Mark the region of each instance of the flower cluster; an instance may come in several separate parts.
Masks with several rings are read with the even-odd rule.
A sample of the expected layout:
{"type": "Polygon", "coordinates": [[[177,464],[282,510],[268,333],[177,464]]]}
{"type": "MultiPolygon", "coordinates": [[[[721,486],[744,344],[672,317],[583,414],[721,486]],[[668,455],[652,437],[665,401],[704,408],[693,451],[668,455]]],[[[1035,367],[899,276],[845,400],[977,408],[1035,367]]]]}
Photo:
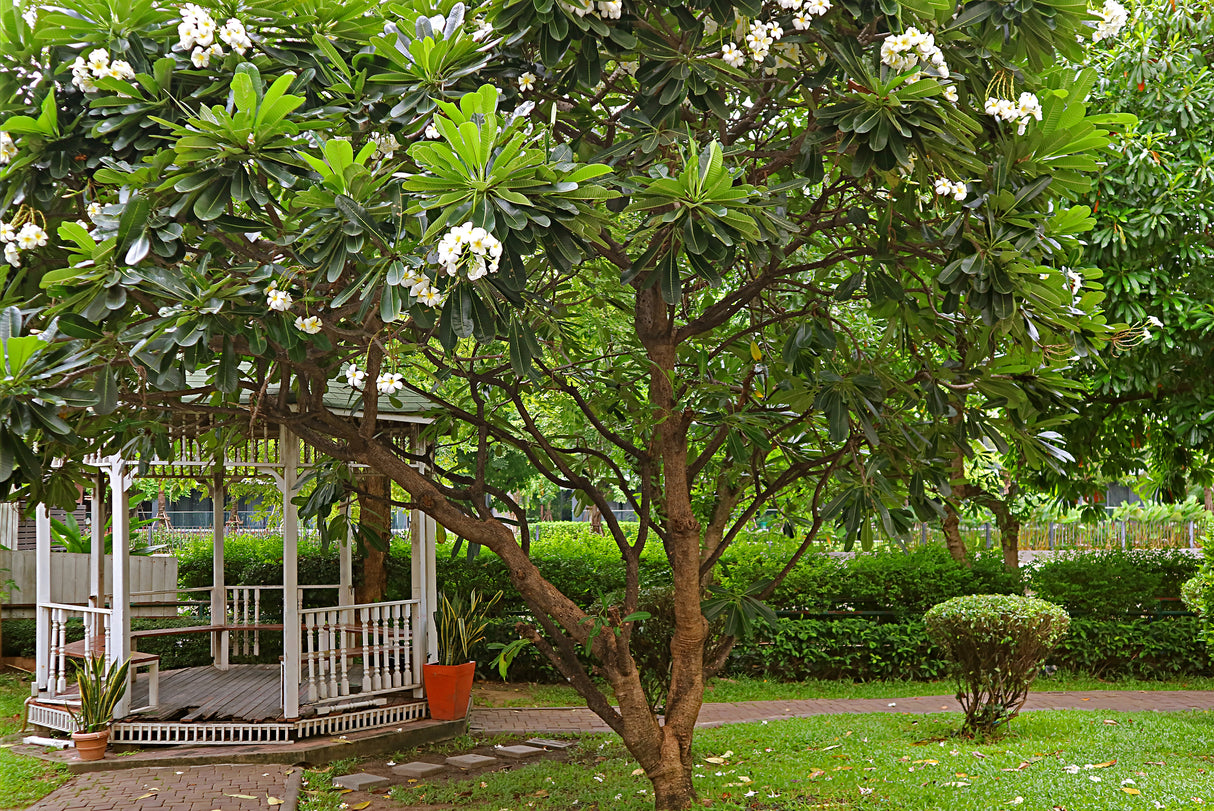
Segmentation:
{"type": "Polygon", "coordinates": [[[18,154],[18,150],[12,136],[7,132],[0,132],[0,165],[8,164],[18,154]]]}
{"type": "Polygon", "coordinates": [[[26,223],[18,230],[10,223],[0,222],[0,242],[4,243],[4,261],[13,267],[20,267],[20,252],[47,245],[49,236],[45,229],[31,221],[26,223]]]}
{"type": "Polygon", "coordinates": [[[985,112],[1003,121],[1018,121],[1018,134],[1023,135],[1030,121],[1034,119],[1038,121],[1042,120],[1042,107],[1036,95],[1029,92],[1023,92],[1016,102],[1006,99],[988,97],[985,103],[985,112]]]}
{"type": "Polygon", "coordinates": [[[222,57],[225,53],[217,38],[230,46],[233,50],[242,55],[253,45],[242,22],[235,18],[231,18],[220,28],[208,11],[194,4],[188,3],[180,9],[181,22],[178,26],[179,41],[177,47],[180,51],[189,51],[191,60],[194,66],[200,69],[208,67],[212,56],[222,57]]]}
{"type": "Polygon", "coordinates": [[[282,312],[289,310],[292,305],[293,301],[292,297],[288,291],[277,288],[277,281],[272,281],[267,289],[267,305],[271,310],[282,312]]]}
{"type": "Polygon", "coordinates": [[[935,182],[934,187],[937,195],[944,196],[952,196],[954,200],[960,202],[965,200],[967,195],[967,183],[959,181],[955,182],[945,177],[940,177],[935,182]]]}
{"type": "Polygon", "coordinates": [[[779,0],[779,5],[786,10],[791,10],[796,12],[793,19],[793,25],[796,30],[803,31],[809,28],[813,17],[825,15],[832,7],[830,0],[779,0]]]}
{"type": "Polygon", "coordinates": [[[929,75],[944,79],[949,78],[949,70],[941,50],[934,44],[934,36],[930,33],[922,32],[913,26],[901,34],[892,34],[886,37],[881,48],[881,61],[890,68],[900,72],[921,70],[929,75]]]}
{"type": "Polygon", "coordinates": [[[117,59],[111,61],[109,53],[104,49],[94,49],[87,58],[77,56],[71,68],[73,78],[71,83],[84,92],[95,92],[97,88],[95,82],[99,78],[111,78],[126,80],[134,78],[135,72],[128,61],[117,59]]]}
{"type": "Polygon", "coordinates": [[[574,0],[570,7],[573,12],[579,17],[585,17],[588,13],[605,19],[612,19],[617,20],[621,18],[623,5],[622,0],[584,0],[574,0]]]}
{"type": "Polygon", "coordinates": [[[432,307],[439,307],[443,301],[443,297],[432,285],[431,281],[424,273],[414,272],[404,278],[404,283],[410,286],[410,295],[416,298],[419,303],[432,307]]]}
{"type": "Polygon", "coordinates": [[[322,328],[322,323],[318,316],[312,316],[302,317],[298,315],[294,322],[295,327],[305,333],[310,335],[319,333],[322,328]]]}
{"type": "Polygon", "coordinates": [[[1092,35],[1093,42],[1099,42],[1105,39],[1114,38],[1127,23],[1129,16],[1124,6],[1117,0],[1105,0],[1101,10],[1094,12],[1101,19],[1092,35]]]}
{"type": "Polygon", "coordinates": [[[461,266],[466,268],[467,280],[474,281],[498,270],[503,247],[501,242],[483,228],[474,226],[471,222],[466,222],[449,230],[440,241],[437,247],[437,264],[443,266],[449,276],[457,276],[461,266]]]}

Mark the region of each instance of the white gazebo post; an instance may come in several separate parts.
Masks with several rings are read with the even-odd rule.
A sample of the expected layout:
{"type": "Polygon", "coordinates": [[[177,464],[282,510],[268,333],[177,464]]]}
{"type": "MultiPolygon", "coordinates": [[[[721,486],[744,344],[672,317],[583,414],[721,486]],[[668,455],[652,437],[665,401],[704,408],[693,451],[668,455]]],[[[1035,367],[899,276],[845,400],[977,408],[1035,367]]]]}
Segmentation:
{"type": "MultiPolygon", "coordinates": [[[[418,601],[413,627],[413,638],[414,672],[420,677],[423,663],[437,660],[437,630],[431,616],[437,605],[436,568],[436,547],[437,525],[433,518],[414,508],[410,513],[411,557],[411,598],[418,601]]],[[[420,687],[414,693],[419,697],[425,693],[420,687]]],[[[427,471],[420,464],[417,470],[424,475],[427,471]]]]}
{"type": "MultiPolygon", "coordinates": [[[[105,476],[99,468],[92,478],[93,496],[91,500],[90,517],[89,606],[93,608],[104,609],[106,592],[104,534],[105,515],[104,511],[106,486],[105,476]]],[[[104,631],[94,614],[91,628],[86,628],[86,633],[94,637],[102,636],[104,631]]]]}
{"type": "MultiPolygon", "coordinates": [[[[215,626],[228,626],[227,605],[224,566],[225,521],[224,521],[226,494],[222,471],[216,473],[209,489],[213,504],[213,579],[210,600],[210,625],[215,626]]],[[[211,642],[213,662],[214,666],[223,672],[229,669],[229,633],[226,629],[211,632],[211,642]]]]}
{"type": "MultiPolygon", "coordinates": [[[[118,456],[109,458],[109,469],[112,517],[112,572],[111,631],[110,648],[106,651],[108,663],[125,661],[131,656],[130,621],[130,539],[129,490],[133,476],[127,473],[125,462],[118,456]]],[[[120,718],[126,715],[130,707],[131,675],[128,670],[127,679],[127,689],[115,708],[114,717],[120,718]]]]}
{"type": "Polygon", "coordinates": [[[49,683],[51,644],[51,624],[49,611],[43,609],[44,604],[51,602],[51,528],[48,507],[40,502],[36,507],[36,672],[33,691],[35,695],[46,691],[52,687],[49,683]]]}
{"type": "Polygon", "coordinates": [[[284,425],[280,429],[279,454],[281,469],[280,484],[283,502],[283,653],[284,657],[283,678],[283,714],[287,720],[299,719],[299,691],[301,671],[301,650],[298,590],[298,511],[292,501],[297,483],[299,458],[298,439],[284,425]]]}

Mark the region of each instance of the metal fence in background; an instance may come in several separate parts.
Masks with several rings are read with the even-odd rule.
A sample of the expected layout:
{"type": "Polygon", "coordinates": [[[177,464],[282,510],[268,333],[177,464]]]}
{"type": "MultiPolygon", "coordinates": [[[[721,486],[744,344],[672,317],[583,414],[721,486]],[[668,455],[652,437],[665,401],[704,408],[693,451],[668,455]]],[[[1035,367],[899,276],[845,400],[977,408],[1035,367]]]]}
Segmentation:
{"type": "MultiPolygon", "coordinates": [[[[1205,529],[1198,522],[1144,522],[1128,521],[1106,521],[1088,524],[1053,522],[1021,525],[1018,549],[1025,551],[1100,550],[1119,549],[1198,549],[1203,547],[1205,529]]],[[[996,548],[1000,546],[1000,536],[997,526],[991,523],[961,525],[961,534],[969,549],[996,548]]],[[[921,545],[945,542],[940,524],[918,524],[913,535],[921,545]]]]}

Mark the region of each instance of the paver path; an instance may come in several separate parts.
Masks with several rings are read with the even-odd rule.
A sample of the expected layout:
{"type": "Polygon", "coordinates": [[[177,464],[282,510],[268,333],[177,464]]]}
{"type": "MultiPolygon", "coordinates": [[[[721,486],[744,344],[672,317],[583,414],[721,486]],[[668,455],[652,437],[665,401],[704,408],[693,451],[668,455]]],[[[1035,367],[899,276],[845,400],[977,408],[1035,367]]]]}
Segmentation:
{"type": "MultiPolygon", "coordinates": [[[[703,704],[697,727],[714,727],[726,724],[833,714],[882,712],[922,714],[945,711],[960,712],[960,707],[953,695],[890,699],[813,699],[703,704]]],[[[1214,710],[1214,691],[1092,691],[1088,692],[1031,692],[1025,710],[1081,709],[1108,712],[1214,710]]],[[[536,708],[514,709],[493,708],[473,710],[470,728],[474,733],[609,732],[609,728],[587,708],[536,708]]]]}
{"type": "Polygon", "coordinates": [[[269,807],[267,797],[284,798],[289,767],[278,765],[224,765],[174,768],[141,768],[92,773],[79,776],[50,794],[27,811],[211,811],[216,808],[225,811],[265,810],[269,807]],[[246,799],[230,795],[248,795],[257,799],[246,799]]]}

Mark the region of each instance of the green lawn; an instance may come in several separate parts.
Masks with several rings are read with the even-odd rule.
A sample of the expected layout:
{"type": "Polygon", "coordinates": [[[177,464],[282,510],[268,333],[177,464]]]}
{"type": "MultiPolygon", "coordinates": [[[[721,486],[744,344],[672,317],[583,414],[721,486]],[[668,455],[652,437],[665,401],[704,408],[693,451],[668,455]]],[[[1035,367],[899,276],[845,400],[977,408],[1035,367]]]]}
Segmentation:
{"type": "MultiPolygon", "coordinates": [[[[1214,804],[1214,713],[1120,714],[1113,720],[1093,711],[1035,712],[1014,721],[1010,735],[979,743],[952,737],[961,720],[957,713],[915,717],[882,715],[828,716],[704,730],[697,735],[695,785],[708,808],[776,811],[819,809],[902,809],[918,811],[1052,811],[1106,811],[1113,809],[1189,809],[1214,804]]],[[[617,738],[587,735],[570,762],[547,761],[464,779],[392,789],[394,798],[408,805],[451,805],[476,811],[589,808],[634,811],[653,808],[649,785],[617,738]]],[[[324,811],[338,808],[342,797],[324,789],[328,775],[313,775],[305,810],[324,811]]]]}
{"type": "MultiPolygon", "coordinates": [[[[747,678],[710,680],[705,697],[706,702],[726,702],[823,698],[831,699],[852,698],[891,698],[953,694],[957,690],[953,682],[886,681],[858,683],[844,681],[824,680],[790,683],[747,678]]],[[[477,685],[475,706],[523,707],[528,706],[586,706],[584,701],[569,685],[525,684],[488,684],[477,685]]],[[[1038,679],[1033,686],[1034,691],[1154,690],[1214,690],[1214,678],[1195,678],[1165,681],[1149,681],[1127,680],[1108,682],[1083,674],[1058,673],[1049,678],[1038,679]]]]}
{"type": "Polygon", "coordinates": [[[14,754],[7,748],[18,741],[24,700],[29,694],[29,680],[7,675],[0,675],[0,808],[25,808],[65,782],[70,777],[62,767],[51,766],[39,760],[14,754]]]}

